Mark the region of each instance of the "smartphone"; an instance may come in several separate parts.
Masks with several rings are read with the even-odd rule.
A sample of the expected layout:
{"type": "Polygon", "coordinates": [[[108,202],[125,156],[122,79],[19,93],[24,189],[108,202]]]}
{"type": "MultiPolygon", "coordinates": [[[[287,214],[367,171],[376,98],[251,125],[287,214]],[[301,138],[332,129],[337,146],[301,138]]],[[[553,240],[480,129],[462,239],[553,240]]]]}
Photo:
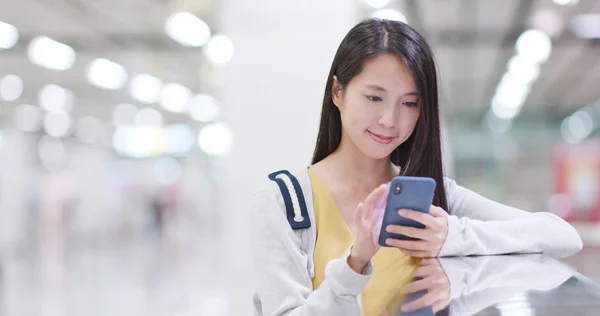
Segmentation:
{"type": "Polygon", "coordinates": [[[387,238],[392,238],[404,240],[417,240],[414,238],[398,234],[389,233],[385,230],[388,225],[394,225],[407,226],[419,228],[426,228],[423,224],[403,217],[398,214],[398,209],[408,209],[421,212],[428,213],[433,200],[436,183],[434,179],[426,177],[419,177],[397,176],[392,179],[382,222],[379,239],[380,246],[388,246],[385,242],[387,238]]]}

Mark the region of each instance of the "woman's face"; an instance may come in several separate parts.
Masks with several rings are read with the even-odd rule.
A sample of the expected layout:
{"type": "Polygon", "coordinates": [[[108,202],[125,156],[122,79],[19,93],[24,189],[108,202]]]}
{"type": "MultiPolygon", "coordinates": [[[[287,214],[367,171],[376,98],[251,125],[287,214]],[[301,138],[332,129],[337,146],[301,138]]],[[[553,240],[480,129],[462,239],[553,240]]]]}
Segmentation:
{"type": "Polygon", "coordinates": [[[420,97],[418,93],[411,74],[399,57],[387,53],[378,55],[368,60],[364,63],[362,72],[353,78],[345,87],[341,87],[335,77],[332,89],[334,103],[340,110],[342,125],[342,143],[349,141],[355,145],[364,155],[378,160],[387,157],[400,145],[409,138],[414,129],[420,113],[420,97]]]}

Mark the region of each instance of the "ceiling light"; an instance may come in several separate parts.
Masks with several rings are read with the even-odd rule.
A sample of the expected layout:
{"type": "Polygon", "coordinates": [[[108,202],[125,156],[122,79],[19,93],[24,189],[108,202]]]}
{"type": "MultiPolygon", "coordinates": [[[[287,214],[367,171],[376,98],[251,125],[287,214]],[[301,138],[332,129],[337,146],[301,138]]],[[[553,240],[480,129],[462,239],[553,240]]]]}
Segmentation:
{"type": "Polygon", "coordinates": [[[396,10],[392,9],[381,9],[374,12],[373,11],[372,17],[375,18],[387,20],[398,21],[405,23],[407,23],[407,19],[405,15],[402,13],[396,10]]]}
{"type": "Polygon", "coordinates": [[[9,49],[13,47],[17,42],[19,37],[19,33],[16,27],[10,24],[0,21],[0,49],[9,49]]]}
{"type": "Polygon", "coordinates": [[[148,74],[140,74],[135,76],[131,82],[129,88],[129,93],[131,97],[135,100],[139,102],[146,103],[155,103],[159,101],[160,97],[160,92],[162,88],[163,84],[161,80],[155,77],[148,74]]]}
{"type": "Polygon", "coordinates": [[[46,114],[43,125],[45,132],[49,135],[55,137],[64,137],[69,132],[71,124],[71,120],[68,114],[59,112],[51,112],[46,114]]]}
{"type": "Polygon", "coordinates": [[[145,126],[161,126],[163,123],[163,118],[160,112],[152,108],[144,108],[139,111],[136,116],[135,121],[136,125],[145,126]]]}
{"type": "Polygon", "coordinates": [[[119,64],[106,59],[100,58],[92,61],[88,66],[86,70],[86,79],[92,84],[101,88],[111,90],[117,90],[123,88],[127,80],[127,72],[125,68],[119,64]]]}
{"type": "Polygon", "coordinates": [[[45,86],[39,91],[38,98],[38,102],[41,107],[47,111],[52,112],[67,112],[71,110],[73,106],[74,100],[74,96],[72,92],[58,85],[51,84],[45,86]]]}
{"type": "Polygon", "coordinates": [[[22,79],[18,76],[14,75],[6,75],[0,82],[0,99],[5,101],[10,102],[17,100],[22,95],[23,91],[23,83],[22,79]]]}
{"type": "Polygon", "coordinates": [[[202,151],[203,151],[210,156],[223,156],[229,153],[233,144],[233,136],[231,131],[227,125],[223,123],[213,123],[206,126],[200,131],[198,138],[198,143],[202,151]]]}
{"type": "Polygon", "coordinates": [[[76,55],[74,50],[70,46],[56,41],[47,37],[35,37],[31,42],[28,49],[28,56],[31,62],[40,66],[53,70],[59,70],[63,71],[71,68],[75,61],[76,55]]]}
{"type": "Polygon", "coordinates": [[[377,9],[382,8],[389,4],[391,0],[362,0],[363,2],[373,8],[377,9]]]}
{"type": "Polygon", "coordinates": [[[522,33],[517,40],[516,45],[517,53],[526,60],[532,63],[543,63],[548,59],[551,52],[552,46],[549,36],[540,30],[531,29],[522,33]]]}
{"type": "Polygon", "coordinates": [[[211,33],[209,26],[202,20],[189,12],[178,12],[173,14],[165,21],[165,31],[169,37],[181,45],[191,47],[199,47],[207,43],[210,37],[211,33]]]}
{"type": "Polygon", "coordinates": [[[214,64],[224,64],[230,61],[233,56],[234,52],[234,46],[232,41],[227,36],[223,35],[216,35],[212,36],[210,40],[204,48],[204,53],[207,59],[214,64]]]}
{"type": "Polygon", "coordinates": [[[581,1],[579,0],[554,0],[555,3],[562,6],[569,5],[569,6],[573,6],[579,3],[581,1]]]}
{"type": "Polygon", "coordinates": [[[187,109],[187,105],[191,97],[191,91],[187,88],[179,84],[174,83],[170,83],[164,86],[160,94],[160,103],[163,108],[169,111],[177,113],[184,113],[187,109]]]}
{"type": "Polygon", "coordinates": [[[191,99],[188,105],[188,110],[192,118],[197,121],[205,123],[215,121],[219,118],[220,112],[220,107],[218,101],[214,98],[208,95],[204,94],[198,94],[191,99]]]}

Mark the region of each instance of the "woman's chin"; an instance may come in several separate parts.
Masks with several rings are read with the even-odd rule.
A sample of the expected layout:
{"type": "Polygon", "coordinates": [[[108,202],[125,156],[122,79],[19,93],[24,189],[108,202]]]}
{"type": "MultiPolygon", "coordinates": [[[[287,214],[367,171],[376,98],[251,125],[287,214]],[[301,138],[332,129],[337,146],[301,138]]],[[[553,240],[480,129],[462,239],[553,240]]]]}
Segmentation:
{"type": "Polygon", "coordinates": [[[384,148],[378,147],[380,148],[374,148],[370,147],[363,151],[364,154],[368,157],[372,159],[378,160],[386,158],[390,156],[394,149],[395,148],[386,149],[388,148],[384,148]]]}

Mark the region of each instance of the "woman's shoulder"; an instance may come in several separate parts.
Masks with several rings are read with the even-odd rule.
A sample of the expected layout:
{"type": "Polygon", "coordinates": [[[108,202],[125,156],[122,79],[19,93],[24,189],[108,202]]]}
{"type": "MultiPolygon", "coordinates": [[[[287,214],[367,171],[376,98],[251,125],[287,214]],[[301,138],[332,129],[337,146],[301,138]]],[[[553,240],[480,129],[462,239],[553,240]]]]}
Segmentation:
{"type": "Polygon", "coordinates": [[[274,206],[278,206],[278,200],[282,200],[282,195],[278,186],[275,182],[267,179],[266,181],[261,180],[258,189],[255,190],[252,196],[252,200],[253,212],[257,212],[265,209],[265,205],[271,208],[274,206]]]}
{"type": "Polygon", "coordinates": [[[458,186],[458,185],[454,179],[446,175],[443,178],[444,185],[446,192],[446,194],[449,194],[450,191],[455,191],[458,186]]]}
{"type": "Polygon", "coordinates": [[[258,230],[256,235],[269,235],[277,232],[291,238],[298,247],[303,247],[310,244],[310,237],[314,234],[302,234],[303,238],[299,235],[290,233],[295,232],[299,232],[305,229],[314,230],[314,215],[312,212],[312,201],[310,183],[306,184],[308,180],[308,170],[303,170],[293,173],[286,170],[280,170],[264,176],[268,180],[254,194],[252,198],[251,217],[254,224],[253,229],[258,230]],[[294,188],[295,184],[299,186],[297,192],[294,188]],[[305,194],[298,194],[303,191],[305,194]]]}
{"type": "MultiPolygon", "coordinates": [[[[304,169],[291,171],[287,169],[277,170],[264,175],[263,180],[261,178],[259,187],[254,193],[252,199],[255,205],[260,206],[261,210],[267,207],[276,207],[285,213],[285,202],[284,191],[289,198],[291,195],[306,199],[310,198],[305,192],[310,189],[310,181],[308,175],[308,168],[304,169]],[[302,192],[304,193],[298,196],[298,192],[302,192]]],[[[306,201],[307,203],[311,201],[306,201]]]]}
{"type": "Polygon", "coordinates": [[[449,209],[447,210],[450,214],[454,213],[455,209],[455,205],[457,200],[459,197],[460,186],[458,185],[454,179],[448,176],[444,176],[443,179],[444,187],[447,200],[448,206],[449,209]]]}
{"type": "Polygon", "coordinates": [[[292,170],[284,169],[273,171],[264,175],[258,182],[258,189],[255,190],[254,195],[263,195],[267,194],[276,195],[281,195],[283,185],[288,186],[286,187],[299,185],[304,190],[309,179],[307,167],[306,169],[296,170],[292,170]]]}

